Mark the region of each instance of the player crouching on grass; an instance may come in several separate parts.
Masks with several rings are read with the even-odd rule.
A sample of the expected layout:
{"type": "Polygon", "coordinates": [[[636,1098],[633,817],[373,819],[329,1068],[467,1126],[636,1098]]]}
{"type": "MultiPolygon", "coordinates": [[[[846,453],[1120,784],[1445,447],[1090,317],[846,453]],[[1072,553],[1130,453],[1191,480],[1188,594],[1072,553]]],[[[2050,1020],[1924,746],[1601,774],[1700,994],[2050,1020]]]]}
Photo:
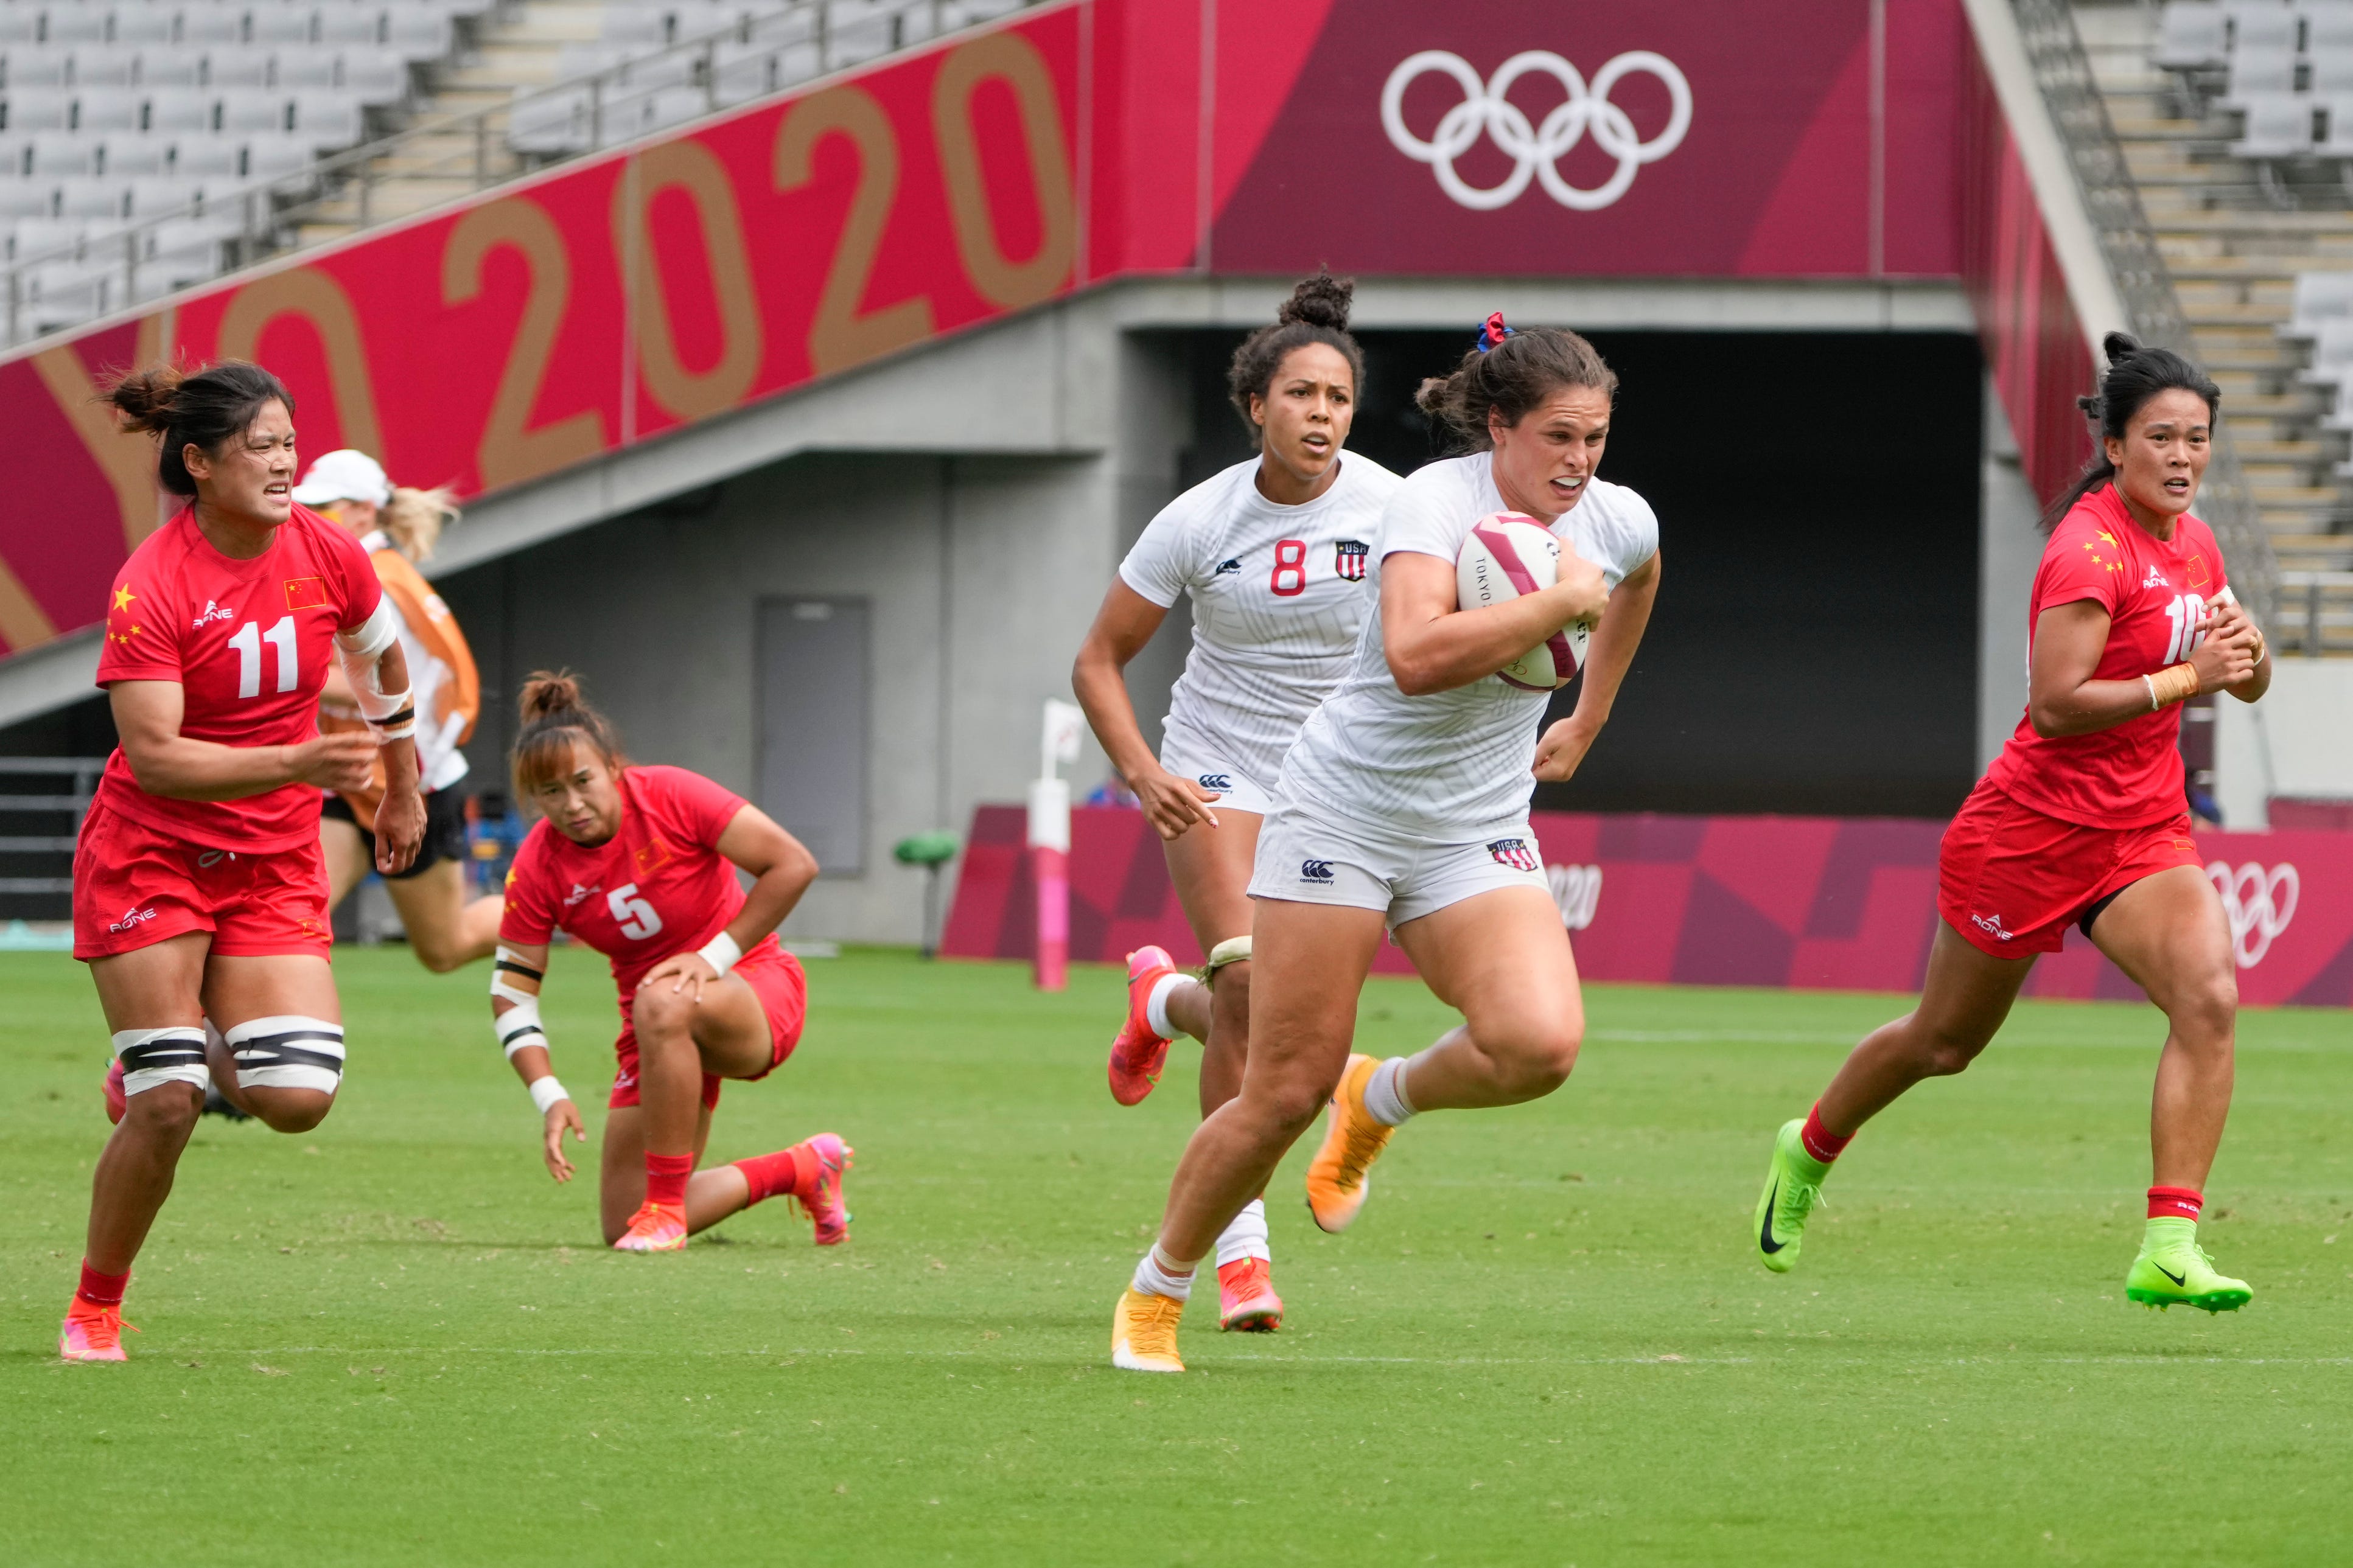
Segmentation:
{"type": "Polygon", "coordinates": [[[193,374],[161,368],[121,377],[107,396],[123,428],[158,437],[158,485],[189,503],[133,551],[114,580],[97,675],[120,734],[78,838],[73,873],[74,955],[88,963],[113,1039],[106,1100],[116,1128],[96,1166],[80,1283],[60,1331],[59,1353],[69,1362],[121,1362],[121,1303],[132,1264],[168,1194],[208,1088],[216,1086],[237,1110],[280,1131],[306,1132],[326,1117],[342,1082],[346,1052],[330,955],[327,884],[318,840],[322,790],[361,787],[380,755],[385,783],[376,845],[377,869],[395,875],[412,863],[423,834],[409,674],[382,590],[357,541],[291,500],[296,466],[292,398],[271,373],[233,361],[193,374]],[[365,721],[365,731],[320,736],[313,715],[332,653],[338,653],[365,721]],[[207,1014],[226,1038],[206,1039],[207,1014]]]}
{"type": "Polygon", "coordinates": [[[2126,1280],[2126,1298],[2158,1308],[2183,1302],[2212,1312],[2235,1310],[2252,1300],[2245,1282],[2221,1275],[2195,1239],[2195,1226],[2232,1098],[2237,986],[2230,925],[2190,835],[2179,739],[2180,700],[2218,689],[2253,703],[2272,678],[2263,636],[2232,598],[2216,538],[2189,510],[2208,459],[2220,389],[2182,356],[2111,332],[2104,345],[2110,364],[2098,396],[2080,400],[2098,420],[2102,454],[2045,517],[2051,534],[2031,593],[2027,715],[1947,832],[1940,853],[1937,929],[1919,1005],[1857,1047],[1807,1117],[1782,1127],[1751,1230],[1767,1268],[1782,1273],[1794,1267],[1820,1182],[1862,1124],[1925,1078],[1963,1071],[1997,1033],[2039,953],[2058,951],[2073,922],[2166,1013],[2170,1026],[2158,1066],[2151,1121],[2153,1177],[2143,1242],[2126,1280]]]}
{"type": "Polygon", "coordinates": [[[519,848],[509,878],[491,990],[495,1034],[543,1116],[543,1159],[559,1183],[574,1174],[561,1140],[586,1141],[580,1113],[553,1072],[538,1005],[551,937],[558,927],[609,958],[623,1019],[603,1142],[600,1203],[605,1240],[620,1251],[681,1250],[690,1236],[774,1194],[792,1195],[812,1218],[818,1246],[847,1239],[841,1181],[854,1152],[837,1134],[824,1132],[781,1151],[698,1172],[723,1079],[761,1079],[785,1061],[797,1042],[806,1011],[806,975],[773,936],[818,871],[808,850],[762,812],[711,781],[681,768],[627,764],[606,720],[584,701],[571,676],[536,672],[525,685],[512,768],[517,796],[543,813],[519,848]],[[754,877],[747,894],[736,882],[737,868],[754,877]]]}

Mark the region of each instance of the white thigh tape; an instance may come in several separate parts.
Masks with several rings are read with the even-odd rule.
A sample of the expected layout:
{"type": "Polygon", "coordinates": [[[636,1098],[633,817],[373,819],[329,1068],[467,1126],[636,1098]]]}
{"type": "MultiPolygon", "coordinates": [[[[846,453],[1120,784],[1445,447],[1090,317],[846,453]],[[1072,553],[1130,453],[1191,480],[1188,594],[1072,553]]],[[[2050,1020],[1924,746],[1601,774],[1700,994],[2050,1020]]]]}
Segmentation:
{"type": "Polygon", "coordinates": [[[112,1036],[113,1054],[124,1068],[123,1089],[126,1095],[134,1095],[166,1082],[183,1082],[206,1090],[211,1084],[205,1054],[206,1032],[200,1026],[121,1031],[112,1036]]]}
{"type": "Polygon", "coordinates": [[[298,1016],[276,1016],[251,1020],[227,1030],[225,1038],[237,1064],[238,1082],[242,1088],[304,1089],[333,1093],[338,1089],[343,1074],[345,1057],[343,1028],[323,1020],[298,1016]]]}

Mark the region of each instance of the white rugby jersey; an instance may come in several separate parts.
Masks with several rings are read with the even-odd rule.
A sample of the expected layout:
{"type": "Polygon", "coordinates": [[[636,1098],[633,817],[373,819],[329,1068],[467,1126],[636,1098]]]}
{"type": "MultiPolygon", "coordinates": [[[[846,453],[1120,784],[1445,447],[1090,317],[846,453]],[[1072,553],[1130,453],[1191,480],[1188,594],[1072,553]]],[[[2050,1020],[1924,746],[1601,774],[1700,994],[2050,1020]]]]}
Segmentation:
{"type": "Polygon", "coordinates": [[[1193,645],[1172,694],[1162,749],[1192,763],[1227,763],[1270,793],[1303,722],[1342,677],[1375,599],[1371,580],[1382,513],[1402,480],[1369,458],[1347,452],[1333,483],[1318,499],[1301,506],[1276,505],[1257,489],[1257,457],[1217,473],[1171,501],[1149,524],[1120,567],[1120,577],[1136,593],[1166,609],[1188,592],[1193,601],[1193,645]]]}
{"type": "MultiPolygon", "coordinates": [[[[1285,796],[1324,812],[1451,840],[1524,819],[1532,793],[1535,732],[1551,694],[1515,689],[1493,675],[1444,692],[1410,697],[1399,691],[1387,660],[1378,605],[1380,562],[1376,559],[1371,605],[1345,678],[1308,721],[1287,759],[1280,784],[1285,796]]],[[[1441,558],[1451,570],[1469,531],[1483,517],[1510,510],[1493,483],[1491,454],[1483,452],[1430,464],[1402,481],[1382,521],[1381,553],[1409,552],[1441,558]]],[[[1566,547],[1600,566],[1611,588],[1650,559],[1658,548],[1658,521],[1647,501],[1625,487],[1592,479],[1577,506],[1551,525],[1566,547]]]]}

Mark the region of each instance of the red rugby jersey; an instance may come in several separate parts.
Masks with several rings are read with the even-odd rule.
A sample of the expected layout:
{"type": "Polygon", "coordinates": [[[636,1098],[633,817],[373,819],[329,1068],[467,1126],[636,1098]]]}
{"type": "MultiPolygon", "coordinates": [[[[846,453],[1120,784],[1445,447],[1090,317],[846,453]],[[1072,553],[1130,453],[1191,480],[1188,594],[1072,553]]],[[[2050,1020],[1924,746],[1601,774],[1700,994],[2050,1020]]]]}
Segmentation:
{"type": "MultiPolygon", "coordinates": [[[[499,936],[508,943],[545,944],[559,927],[607,958],[624,1005],[642,975],[664,958],[700,948],[733,919],[745,900],[733,867],[716,848],[720,836],[746,802],[722,786],[691,771],[663,764],[627,767],[621,775],[622,811],[615,837],[596,847],[576,845],[542,819],[526,834],[509,875],[499,936]]],[[[776,949],[773,933],[749,952],[776,949]]]]}
{"type": "MultiPolygon", "coordinates": [[[[2035,579],[2029,614],[2030,656],[2035,624],[2046,608],[2080,601],[2096,601],[2111,617],[2107,643],[2092,678],[2132,681],[2183,661],[2203,638],[2197,626],[2227,582],[2221,552],[2208,525],[2186,513],[2177,521],[2171,541],[2159,541],[2133,521],[2113,486],[2105,486],[2077,503],[2052,531],[2035,579]]],[[[2179,751],[2179,703],[2094,733],[2044,738],[2024,719],[1986,775],[1989,782],[2031,806],[2060,820],[2094,827],[2133,827],[2168,820],[2185,810],[2183,763],[2179,751]]]]}
{"type": "MultiPolygon", "coordinates": [[[[317,735],[317,705],[337,631],[354,629],[374,613],[382,592],[367,554],[345,530],[298,504],[261,555],[240,562],[219,553],[197,528],[191,505],[142,542],[117,574],[110,600],[97,685],[129,680],[177,681],[184,689],[183,736],[226,744],[256,747],[301,743],[317,735]]],[[[206,847],[256,853],[285,849],[316,837],[323,796],[316,785],[293,784],[243,799],[205,802],[163,798],[141,790],[119,746],[101,774],[95,800],[133,820],[206,847]]]]}

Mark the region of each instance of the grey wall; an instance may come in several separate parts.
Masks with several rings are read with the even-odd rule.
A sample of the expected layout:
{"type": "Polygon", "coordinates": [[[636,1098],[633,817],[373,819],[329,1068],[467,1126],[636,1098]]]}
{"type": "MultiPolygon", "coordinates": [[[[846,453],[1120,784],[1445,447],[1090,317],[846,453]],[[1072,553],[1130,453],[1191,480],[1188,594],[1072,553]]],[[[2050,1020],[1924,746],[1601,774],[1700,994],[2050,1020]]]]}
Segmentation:
{"type": "Polygon", "coordinates": [[[1997,755],[2023,716],[2027,693],[2027,610],[2044,542],[2039,529],[2040,506],[2023,473],[2014,436],[1989,377],[1986,378],[1978,603],[1978,759],[1980,770],[1997,755]]]}
{"type": "MultiPolygon", "coordinates": [[[[1019,798],[1036,766],[1040,700],[1068,692],[1068,666],[1115,561],[1114,489],[1104,459],[839,456],[797,458],[730,480],[702,506],[658,509],[582,531],[438,584],[464,626],[502,630],[477,642],[486,689],[499,697],[468,749],[480,787],[498,778],[513,728],[512,695],[532,668],[568,666],[587,677],[589,696],[618,723],[633,758],[684,765],[755,796],[754,608],[764,596],[861,595],[872,602],[870,837],[864,877],[822,879],[786,926],[787,935],[910,942],[919,923],[920,876],[891,861],[890,846],[911,832],[966,826],[975,803],[1019,798]]],[[[1096,754],[1077,769],[1082,788],[1101,775],[1096,754]]]]}

